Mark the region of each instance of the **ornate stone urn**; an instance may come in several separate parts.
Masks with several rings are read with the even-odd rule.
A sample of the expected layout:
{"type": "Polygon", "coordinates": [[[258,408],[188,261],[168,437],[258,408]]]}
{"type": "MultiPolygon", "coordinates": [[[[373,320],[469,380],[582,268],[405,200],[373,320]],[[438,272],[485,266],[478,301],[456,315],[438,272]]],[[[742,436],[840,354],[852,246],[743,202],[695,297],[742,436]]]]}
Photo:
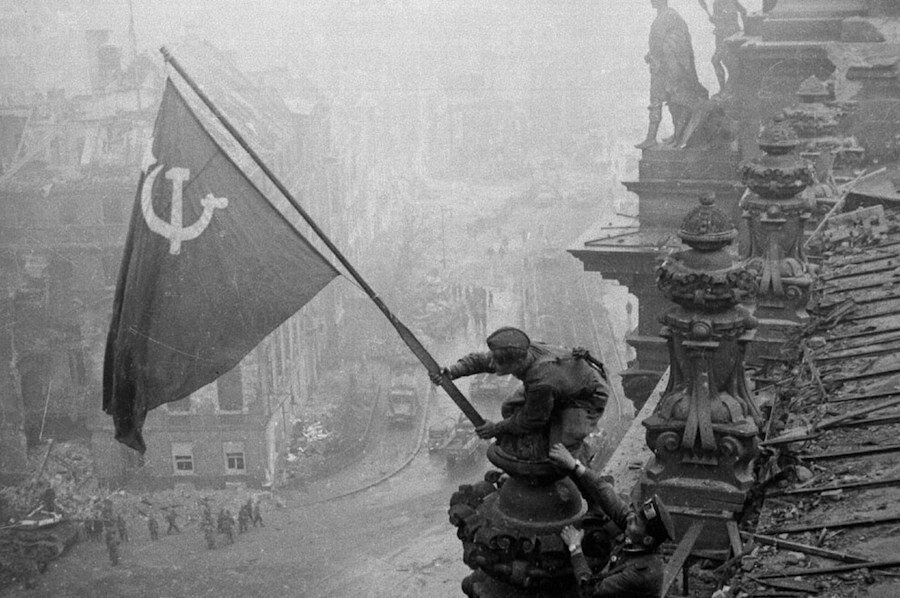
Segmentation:
{"type": "Polygon", "coordinates": [[[796,324],[809,318],[805,308],[809,301],[812,278],[803,248],[803,230],[814,206],[813,200],[800,192],[813,183],[813,167],[795,154],[799,141],[792,127],[782,118],[760,132],[759,146],[764,155],[742,165],[742,181],[750,190],[741,201],[743,216],[747,221],[750,235],[749,255],[745,266],[756,275],[759,288],[754,316],[796,324]]]}
{"type": "Polygon", "coordinates": [[[488,449],[488,459],[503,471],[488,472],[482,482],[461,486],[450,500],[450,522],[458,528],[457,534],[463,544],[463,560],[474,571],[461,582],[464,593],[473,598],[525,596],[577,596],[568,549],[558,534],[563,527],[581,520],[587,509],[574,483],[546,459],[546,440],[537,434],[532,437],[502,437],[488,449]]]}
{"type": "Polygon", "coordinates": [[[683,532],[686,521],[678,509],[740,512],[753,481],[753,462],[758,453],[760,413],[746,383],[743,359],[757,322],[740,303],[752,297],[756,291],[755,277],[726,249],[737,236],[737,230],[727,217],[715,207],[713,197],[706,196],[700,199],[701,205],[687,215],[678,234],[689,249],[671,254],[658,269],[658,288],[677,305],[662,317],[662,336],[667,339],[670,361],[669,383],[654,414],[644,421],[647,442],[654,454],[642,481],[642,495],[657,493],[672,508],[676,523],[683,532]]]}

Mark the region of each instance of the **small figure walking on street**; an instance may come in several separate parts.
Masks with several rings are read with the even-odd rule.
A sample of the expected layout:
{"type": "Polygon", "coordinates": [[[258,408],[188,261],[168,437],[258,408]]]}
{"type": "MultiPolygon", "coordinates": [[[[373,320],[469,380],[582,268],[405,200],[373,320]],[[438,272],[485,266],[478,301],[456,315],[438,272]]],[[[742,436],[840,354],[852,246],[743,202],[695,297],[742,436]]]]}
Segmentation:
{"type": "Polygon", "coordinates": [[[258,526],[263,527],[264,525],[262,520],[260,506],[258,501],[253,505],[252,514],[252,523],[254,528],[258,526]]]}
{"type": "Polygon", "coordinates": [[[106,529],[104,537],[111,565],[117,566],[119,561],[119,540],[118,535],[114,527],[108,526],[106,529]]]}
{"type": "Polygon", "coordinates": [[[159,525],[153,514],[148,515],[148,522],[147,522],[151,540],[156,541],[159,537],[159,525]]]}
{"type": "Polygon", "coordinates": [[[123,543],[128,543],[128,537],[127,526],[125,520],[121,514],[117,514],[115,522],[117,531],[120,538],[123,543]]]}
{"type": "Polygon", "coordinates": [[[207,520],[203,520],[201,523],[201,528],[203,532],[206,543],[208,549],[211,550],[215,549],[215,532],[213,524],[211,519],[207,520]]]}
{"type": "Polygon", "coordinates": [[[248,531],[250,519],[251,519],[251,508],[246,504],[242,504],[239,510],[238,517],[238,533],[244,533],[248,531]]]}
{"type": "Polygon", "coordinates": [[[234,518],[229,510],[224,510],[224,516],[222,521],[223,531],[229,544],[234,544],[234,518]]]}
{"type": "Polygon", "coordinates": [[[176,523],[177,515],[173,506],[169,508],[165,516],[165,518],[168,524],[166,534],[170,536],[173,532],[176,533],[180,533],[180,530],[176,523]]]}

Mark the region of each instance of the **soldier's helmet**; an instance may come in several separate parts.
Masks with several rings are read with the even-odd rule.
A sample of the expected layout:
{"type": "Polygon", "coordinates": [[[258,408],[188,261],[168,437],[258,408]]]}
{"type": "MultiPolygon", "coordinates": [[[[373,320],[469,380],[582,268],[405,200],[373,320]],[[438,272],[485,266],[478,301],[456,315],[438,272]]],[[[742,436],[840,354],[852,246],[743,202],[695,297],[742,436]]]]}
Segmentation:
{"type": "Polygon", "coordinates": [[[651,536],[660,544],[668,540],[675,540],[675,530],[674,523],[665,505],[655,493],[653,496],[641,504],[640,512],[646,523],[647,535],[651,536]]]}

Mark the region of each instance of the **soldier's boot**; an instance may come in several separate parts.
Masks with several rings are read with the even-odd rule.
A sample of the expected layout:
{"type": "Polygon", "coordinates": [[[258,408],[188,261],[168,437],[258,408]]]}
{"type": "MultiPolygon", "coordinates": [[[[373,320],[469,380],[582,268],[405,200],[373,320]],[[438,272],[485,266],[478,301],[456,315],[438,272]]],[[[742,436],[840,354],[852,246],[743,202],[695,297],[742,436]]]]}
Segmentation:
{"type": "Polygon", "coordinates": [[[642,150],[651,148],[657,146],[657,135],[662,117],[662,106],[656,106],[652,105],[648,107],[649,117],[648,131],[645,140],[640,143],[635,145],[636,148],[642,150]]]}

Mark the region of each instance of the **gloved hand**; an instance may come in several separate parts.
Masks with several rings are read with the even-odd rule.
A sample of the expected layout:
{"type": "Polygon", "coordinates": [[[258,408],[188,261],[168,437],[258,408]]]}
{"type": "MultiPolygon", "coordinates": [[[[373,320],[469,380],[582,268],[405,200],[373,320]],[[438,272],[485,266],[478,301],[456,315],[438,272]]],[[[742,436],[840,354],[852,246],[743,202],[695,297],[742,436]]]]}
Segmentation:
{"type": "Polygon", "coordinates": [[[452,377],[449,368],[443,367],[437,372],[429,372],[429,377],[433,385],[440,385],[443,378],[445,377],[448,379],[452,380],[452,377]]]}

